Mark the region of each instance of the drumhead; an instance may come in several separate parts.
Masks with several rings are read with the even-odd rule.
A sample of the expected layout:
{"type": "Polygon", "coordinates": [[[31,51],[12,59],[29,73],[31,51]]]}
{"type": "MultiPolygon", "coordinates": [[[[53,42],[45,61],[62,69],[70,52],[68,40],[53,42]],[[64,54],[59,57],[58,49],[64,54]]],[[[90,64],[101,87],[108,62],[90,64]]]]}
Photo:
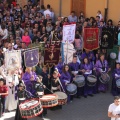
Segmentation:
{"type": "Polygon", "coordinates": [[[68,84],[66,88],[68,91],[73,91],[77,90],[77,86],[75,84],[71,83],[72,84],[68,84]]]}
{"type": "Polygon", "coordinates": [[[58,95],[58,99],[66,99],[67,97],[67,95],[63,92],[55,92],[54,94],[58,95]]]}
{"type": "Polygon", "coordinates": [[[39,102],[36,100],[30,100],[32,101],[27,101],[22,104],[20,104],[21,109],[24,109],[29,108],[37,104],[39,102]]]}
{"type": "Polygon", "coordinates": [[[95,83],[97,80],[96,76],[92,75],[89,75],[87,78],[88,81],[91,82],[95,83]]]}
{"type": "Polygon", "coordinates": [[[102,73],[100,77],[99,78],[100,82],[104,84],[108,83],[110,79],[110,76],[106,73],[102,73]]]}
{"type": "Polygon", "coordinates": [[[52,94],[54,95],[43,95],[42,98],[39,99],[42,101],[47,101],[51,100],[56,99],[57,95],[56,97],[56,94],[52,94]]]}
{"type": "Polygon", "coordinates": [[[85,77],[82,75],[76,75],[75,80],[76,81],[80,81],[78,80],[85,81],[85,77]]]}

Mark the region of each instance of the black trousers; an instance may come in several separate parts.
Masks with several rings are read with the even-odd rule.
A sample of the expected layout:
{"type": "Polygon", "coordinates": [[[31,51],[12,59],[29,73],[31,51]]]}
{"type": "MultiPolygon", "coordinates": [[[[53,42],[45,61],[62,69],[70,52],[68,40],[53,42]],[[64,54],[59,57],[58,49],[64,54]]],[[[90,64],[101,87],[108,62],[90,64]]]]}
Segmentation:
{"type": "Polygon", "coordinates": [[[2,98],[1,96],[1,99],[2,109],[2,113],[6,112],[5,111],[5,102],[6,98],[2,98]]]}

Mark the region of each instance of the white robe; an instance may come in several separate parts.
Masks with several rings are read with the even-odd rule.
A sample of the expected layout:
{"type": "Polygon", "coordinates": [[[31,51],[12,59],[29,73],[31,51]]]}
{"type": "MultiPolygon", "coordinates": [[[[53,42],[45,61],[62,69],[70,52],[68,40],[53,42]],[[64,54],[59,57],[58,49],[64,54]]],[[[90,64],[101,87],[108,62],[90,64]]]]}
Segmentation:
{"type": "Polygon", "coordinates": [[[18,75],[15,75],[15,81],[14,79],[15,84],[13,88],[12,89],[10,88],[11,84],[11,83],[8,82],[12,82],[13,78],[12,80],[12,76],[8,75],[6,78],[6,84],[8,87],[8,97],[7,95],[5,106],[8,111],[11,111],[16,109],[17,107],[17,100],[15,100],[15,93],[18,91],[15,91],[15,86],[19,84],[18,75]],[[12,93],[13,90],[13,95],[12,93]]]}

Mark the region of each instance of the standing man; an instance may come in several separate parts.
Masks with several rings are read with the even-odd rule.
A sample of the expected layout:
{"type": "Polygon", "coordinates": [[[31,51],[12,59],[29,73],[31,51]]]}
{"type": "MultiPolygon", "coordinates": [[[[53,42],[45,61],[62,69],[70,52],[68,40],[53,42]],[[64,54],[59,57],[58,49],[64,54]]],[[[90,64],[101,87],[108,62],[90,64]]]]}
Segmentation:
{"type": "Polygon", "coordinates": [[[49,16],[51,19],[52,16],[51,7],[48,3],[47,8],[48,9],[44,11],[44,15],[46,19],[46,16],[49,16]]]}
{"type": "Polygon", "coordinates": [[[68,16],[68,19],[70,23],[75,22],[77,22],[77,16],[75,16],[75,11],[71,11],[71,15],[68,16]]]}
{"type": "Polygon", "coordinates": [[[108,117],[112,118],[110,119],[113,120],[120,120],[120,97],[119,96],[115,96],[114,99],[114,103],[110,104],[108,110],[108,117]]]}

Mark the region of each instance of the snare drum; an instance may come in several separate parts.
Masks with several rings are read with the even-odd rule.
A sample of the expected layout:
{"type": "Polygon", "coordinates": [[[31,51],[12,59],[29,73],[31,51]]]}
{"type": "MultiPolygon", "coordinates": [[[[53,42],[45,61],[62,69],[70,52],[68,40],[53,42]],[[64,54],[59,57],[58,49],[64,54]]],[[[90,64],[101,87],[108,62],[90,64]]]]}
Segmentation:
{"type": "Polygon", "coordinates": [[[43,109],[41,104],[40,99],[36,98],[32,98],[34,99],[27,100],[19,105],[19,107],[22,118],[32,118],[36,116],[37,116],[42,113],[43,109]]]}
{"type": "Polygon", "coordinates": [[[50,94],[48,95],[44,95],[42,96],[44,97],[40,98],[41,102],[43,108],[53,107],[58,105],[58,96],[55,94],[50,94]]]}
{"type": "Polygon", "coordinates": [[[97,81],[97,77],[93,75],[88,75],[87,78],[87,85],[93,87],[91,86],[95,86],[97,81]]]}
{"type": "Polygon", "coordinates": [[[77,86],[78,87],[83,87],[85,84],[85,77],[82,75],[76,75],[74,82],[77,86]]]}
{"type": "Polygon", "coordinates": [[[117,78],[116,83],[117,88],[120,88],[120,79],[118,79],[117,78]]]}
{"type": "Polygon", "coordinates": [[[75,95],[77,92],[77,86],[75,84],[71,83],[72,84],[68,84],[66,87],[67,93],[70,95],[75,95]]]}
{"type": "Polygon", "coordinates": [[[67,100],[67,95],[63,92],[55,92],[54,94],[58,95],[58,105],[62,105],[66,104],[67,100]]]}

